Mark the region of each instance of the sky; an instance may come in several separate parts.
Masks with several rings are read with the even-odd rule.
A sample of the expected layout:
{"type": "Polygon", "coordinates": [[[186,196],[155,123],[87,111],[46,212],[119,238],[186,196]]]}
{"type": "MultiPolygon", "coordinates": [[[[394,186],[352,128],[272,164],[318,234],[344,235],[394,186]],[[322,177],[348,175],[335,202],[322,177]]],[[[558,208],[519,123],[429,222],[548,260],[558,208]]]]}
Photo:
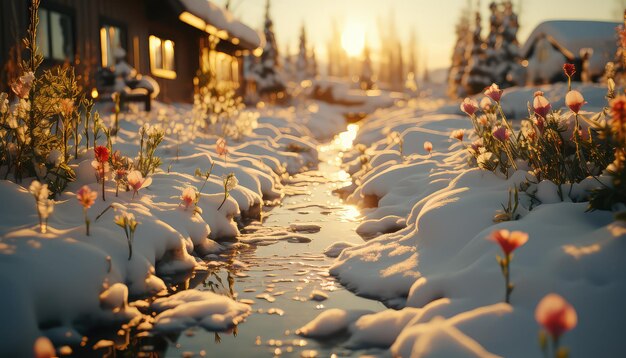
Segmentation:
{"type": "MultiPolygon", "coordinates": [[[[293,54],[297,51],[300,28],[305,23],[309,44],[315,44],[318,59],[325,63],[326,53],[326,44],[331,36],[331,25],[333,21],[365,29],[369,45],[374,53],[379,46],[377,24],[379,19],[386,20],[393,15],[398,33],[407,43],[412,31],[416,34],[418,45],[418,59],[430,69],[443,68],[449,65],[452,48],[455,40],[454,28],[462,10],[469,4],[468,0],[271,0],[271,13],[274,23],[276,39],[280,51],[284,52],[285,47],[289,45],[293,54]]],[[[551,19],[575,19],[621,21],[625,0],[514,0],[513,4],[519,16],[520,24],[518,38],[522,44],[535,26],[543,21],[551,19]]],[[[246,24],[256,29],[262,28],[266,0],[230,0],[233,13],[246,24]]],[[[483,20],[483,35],[488,32],[488,1],[483,0],[480,7],[483,20]]],[[[228,0],[210,0],[219,5],[223,5],[228,0]]],[[[476,8],[476,0],[471,2],[476,8]]]]}

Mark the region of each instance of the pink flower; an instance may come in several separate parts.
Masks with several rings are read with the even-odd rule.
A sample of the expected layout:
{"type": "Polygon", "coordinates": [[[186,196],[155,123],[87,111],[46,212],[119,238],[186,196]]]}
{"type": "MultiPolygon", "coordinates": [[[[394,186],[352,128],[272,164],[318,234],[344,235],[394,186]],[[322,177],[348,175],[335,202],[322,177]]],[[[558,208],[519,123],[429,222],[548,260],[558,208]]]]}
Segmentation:
{"type": "Polygon", "coordinates": [[[462,129],[458,129],[451,132],[451,138],[454,138],[460,141],[463,141],[464,135],[464,130],[462,129]]]}
{"type": "Polygon", "coordinates": [[[461,110],[467,114],[467,115],[472,116],[478,109],[478,105],[476,101],[472,99],[468,98],[465,98],[461,104],[460,106],[461,110]]]}
{"type": "Polygon", "coordinates": [[[543,96],[543,92],[539,91],[537,91],[534,95],[533,106],[535,114],[543,118],[546,118],[547,114],[549,113],[551,109],[551,105],[549,101],[543,96]]]}
{"type": "Polygon", "coordinates": [[[429,153],[431,153],[433,148],[433,146],[431,142],[429,141],[425,141],[423,146],[425,151],[426,150],[429,153]]]}
{"type": "Polygon", "coordinates": [[[56,352],[54,346],[50,340],[44,336],[39,336],[35,341],[33,347],[34,358],[48,358],[57,357],[56,352]]]}
{"type": "Polygon", "coordinates": [[[11,84],[11,88],[18,97],[22,99],[28,98],[33,83],[35,78],[33,72],[28,72],[23,75],[16,81],[11,84]]]}
{"type": "Polygon", "coordinates": [[[197,194],[195,188],[191,187],[186,187],[182,192],[182,194],[180,198],[182,202],[186,209],[197,200],[197,194]]]}
{"type": "Polygon", "coordinates": [[[86,209],[90,208],[95,202],[95,200],[97,197],[97,192],[92,190],[87,186],[86,185],[82,187],[77,191],[76,197],[80,204],[86,209]]]}
{"type": "Polygon", "coordinates": [[[96,171],[97,176],[99,180],[103,179],[110,170],[110,167],[108,162],[104,162],[102,163],[96,160],[92,161],[92,166],[96,171]]]}
{"type": "Polygon", "coordinates": [[[488,97],[483,97],[481,101],[480,102],[480,108],[484,111],[488,111],[490,108],[491,110],[492,103],[490,98],[488,97]]]}
{"type": "Polygon", "coordinates": [[[470,149],[475,153],[479,153],[479,149],[484,146],[483,142],[483,138],[480,138],[476,140],[470,145],[470,149]]]}
{"type": "Polygon", "coordinates": [[[496,102],[499,103],[503,92],[499,87],[497,84],[493,83],[492,85],[485,90],[484,94],[491,99],[496,102]]]}
{"type": "Polygon", "coordinates": [[[127,173],[126,169],[124,168],[119,168],[115,170],[115,181],[121,181],[126,177],[127,173]]]}
{"type": "Polygon", "coordinates": [[[539,303],[536,308],[535,315],[537,322],[543,326],[550,334],[554,338],[558,338],[564,333],[574,328],[577,324],[577,314],[574,308],[567,301],[557,294],[552,293],[545,296],[539,303]]]}
{"type": "Polygon", "coordinates": [[[576,73],[576,69],[574,64],[567,63],[563,65],[563,68],[564,72],[568,78],[570,78],[576,73]]]}
{"type": "Polygon", "coordinates": [[[510,231],[505,229],[502,229],[493,231],[489,238],[490,240],[495,242],[499,244],[502,250],[507,256],[511,254],[514,250],[523,245],[527,242],[528,238],[528,234],[520,231],[510,231]]]}
{"type": "Polygon", "coordinates": [[[492,131],[492,133],[493,137],[502,142],[504,142],[509,139],[510,135],[510,134],[508,130],[505,126],[501,126],[496,128],[492,131]]]}
{"type": "Polygon", "coordinates": [[[216,143],[216,151],[219,156],[226,156],[228,153],[227,144],[225,139],[223,138],[219,138],[216,143]]]}
{"type": "Polygon", "coordinates": [[[132,188],[134,192],[133,196],[138,193],[139,189],[149,186],[153,180],[150,178],[143,178],[143,175],[138,170],[134,170],[129,173],[128,174],[126,179],[128,184],[132,188]]]}
{"type": "Polygon", "coordinates": [[[110,153],[109,149],[105,146],[97,146],[94,148],[95,158],[97,162],[103,163],[108,161],[110,154],[110,153]]]}
{"type": "Polygon", "coordinates": [[[59,105],[59,110],[62,115],[67,118],[71,116],[71,115],[74,110],[74,101],[71,99],[65,98],[60,100],[59,105]]]}
{"type": "Polygon", "coordinates": [[[585,103],[584,98],[580,92],[573,90],[567,93],[565,101],[566,105],[570,108],[571,111],[577,114],[585,103]]]}

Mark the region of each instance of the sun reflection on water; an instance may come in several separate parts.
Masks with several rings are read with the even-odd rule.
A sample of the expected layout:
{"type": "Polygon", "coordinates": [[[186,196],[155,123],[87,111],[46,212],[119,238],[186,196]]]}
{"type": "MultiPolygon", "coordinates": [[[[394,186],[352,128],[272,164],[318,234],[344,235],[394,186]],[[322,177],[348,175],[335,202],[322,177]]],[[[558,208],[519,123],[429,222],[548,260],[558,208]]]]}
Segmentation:
{"type": "Polygon", "coordinates": [[[357,207],[352,205],[345,205],[342,210],[338,213],[342,221],[357,221],[361,217],[361,213],[357,207]]]}
{"type": "Polygon", "coordinates": [[[359,128],[359,124],[350,124],[347,126],[347,130],[341,133],[335,137],[334,144],[336,148],[343,151],[351,148],[356,137],[359,128]]]}

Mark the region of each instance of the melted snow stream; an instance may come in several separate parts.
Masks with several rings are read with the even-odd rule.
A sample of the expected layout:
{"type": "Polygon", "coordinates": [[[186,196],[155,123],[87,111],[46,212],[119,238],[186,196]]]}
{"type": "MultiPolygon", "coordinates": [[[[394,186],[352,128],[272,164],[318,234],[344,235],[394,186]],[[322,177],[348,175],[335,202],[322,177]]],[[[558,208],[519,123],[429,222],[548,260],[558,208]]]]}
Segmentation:
{"type": "Polygon", "coordinates": [[[304,228],[310,223],[309,232],[297,232],[296,236],[309,238],[311,242],[278,241],[270,245],[242,246],[215,260],[222,263],[209,271],[197,271],[186,277],[172,278],[168,285],[176,291],[189,288],[214,291],[251,304],[253,313],[232,332],[210,332],[198,327],[188,329],[175,336],[161,336],[131,337],[129,350],[140,356],[193,357],[205,356],[218,357],[270,357],[278,355],[292,357],[358,356],[367,353],[376,355],[376,351],[349,350],[341,346],[346,337],[336,337],[326,341],[303,338],[295,334],[296,330],[314,318],[326,308],[382,310],[384,306],[379,302],[358,297],[341,286],[327,271],[334,260],[323,255],[323,250],[336,241],[363,242],[355,231],[360,214],[357,209],[342,202],[332,191],[349,183],[349,175],[340,168],[339,152],[351,146],[356,127],[352,125],[349,130],[339,135],[330,143],[319,147],[321,163],[318,169],[295,176],[285,189],[293,194],[285,197],[281,206],[266,209],[266,218],[259,232],[246,235],[257,235],[261,232],[284,231],[294,224],[304,228]],[[313,289],[328,294],[328,299],[321,301],[309,299],[313,289]]]}

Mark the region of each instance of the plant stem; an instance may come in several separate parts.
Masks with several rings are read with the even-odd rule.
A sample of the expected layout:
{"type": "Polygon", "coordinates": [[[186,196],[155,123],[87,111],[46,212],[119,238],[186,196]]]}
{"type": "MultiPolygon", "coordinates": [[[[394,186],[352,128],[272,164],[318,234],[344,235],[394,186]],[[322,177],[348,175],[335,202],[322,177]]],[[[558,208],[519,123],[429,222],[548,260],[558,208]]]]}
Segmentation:
{"type": "Polygon", "coordinates": [[[85,227],[87,236],[89,236],[89,217],[87,217],[87,208],[83,208],[83,211],[85,215],[85,227]]]}
{"type": "Polygon", "coordinates": [[[101,171],[102,189],[102,197],[103,201],[106,201],[105,196],[105,173],[104,164],[106,163],[101,163],[101,171]]]}

